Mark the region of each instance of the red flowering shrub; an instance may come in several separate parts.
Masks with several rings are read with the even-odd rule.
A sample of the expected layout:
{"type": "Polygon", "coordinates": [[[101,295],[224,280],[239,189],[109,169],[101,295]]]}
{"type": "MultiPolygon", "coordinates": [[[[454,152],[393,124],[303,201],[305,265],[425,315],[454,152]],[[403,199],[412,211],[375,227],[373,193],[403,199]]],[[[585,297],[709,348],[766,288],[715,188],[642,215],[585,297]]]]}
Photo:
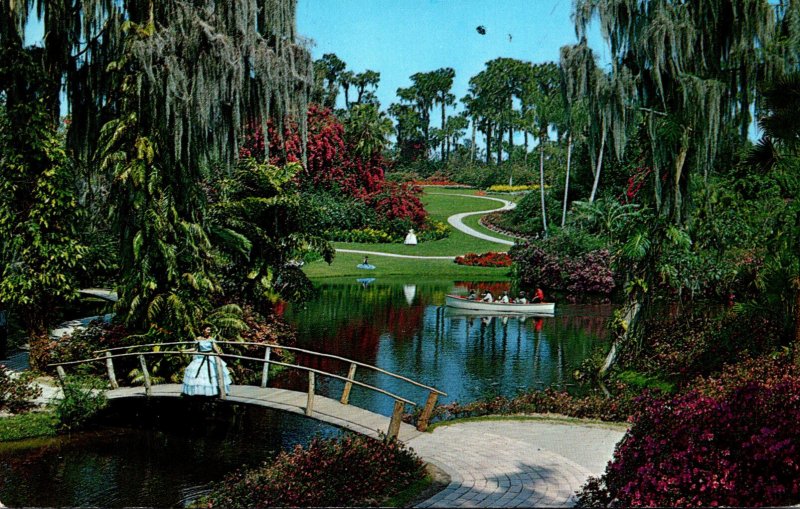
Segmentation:
{"type": "Polygon", "coordinates": [[[469,253],[463,256],[459,256],[454,259],[455,263],[462,265],[488,267],[508,267],[512,265],[512,258],[506,253],[492,252],[488,252],[483,254],[469,253]]]}
{"type": "Polygon", "coordinates": [[[517,264],[519,268],[520,285],[526,287],[543,287],[551,290],[564,291],[573,294],[610,294],[616,285],[611,267],[611,257],[609,251],[605,249],[596,250],[576,255],[561,254],[546,251],[540,247],[529,244],[515,246],[510,252],[512,258],[517,264]]]}
{"type": "Polygon", "coordinates": [[[715,396],[694,391],[669,399],[643,398],[631,429],[620,444],[603,476],[588,483],[580,494],[580,504],[584,506],[707,506],[785,506],[800,502],[800,426],[800,377],[787,375],[769,384],[751,381],[721,391],[715,396]]]}
{"type": "Polygon", "coordinates": [[[381,191],[373,194],[368,198],[367,202],[372,205],[379,217],[386,221],[401,220],[408,220],[411,224],[404,228],[405,232],[411,225],[418,229],[423,227],[428,214],[419,198],[422,191],[418,186],[414,186],[406,183],[400,184],[392,182],[386,182],[381,191]]]}
{"type": "Polygon", "coordinates": [[[375,505],[383,499],[403,489],[424,475],[422,461],[401,443],[394,440],[385,442],[359,435],[349,435],[338,439],[326,439],[315,438],[305,449],[299,445],[291,452],[282,452],[272,464],[253,470],[236,472],[214,487],[213,491],[204,501],[210,507],[240,508],[285,506],[292,507],[366,506],[375,505]]]}
{"type": "MultiPolygon", "coordinates": [[[[344,126],[332,113],[329,109],[312,104],[309,108],[307,118],[307,165],[299,176],[300,183],[303,187],[317,189],[338,190],[347,195],[363,198],[370,194],[380,191],[384,180],[384,168],[386,164],[379,152],[366,160],[360,159],[345,141],[344,126]]],[[[282,165],[288,162],[300,162],[302,158],[302,143],[297,122],[285,121],[282,132],[270,121],[268,127],[270,162],[276,165],[282,165]]],[[[264,140],[261,128],[254,125],[245,136],[239,157],[261,157],[264,153],[264,140]]]]}

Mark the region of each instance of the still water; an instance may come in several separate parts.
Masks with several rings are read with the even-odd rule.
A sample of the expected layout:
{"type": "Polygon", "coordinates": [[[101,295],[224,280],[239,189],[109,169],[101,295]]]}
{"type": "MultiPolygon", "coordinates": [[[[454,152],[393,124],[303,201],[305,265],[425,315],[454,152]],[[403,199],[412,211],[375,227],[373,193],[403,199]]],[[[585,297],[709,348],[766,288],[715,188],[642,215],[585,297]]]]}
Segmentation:
{"type": "MultiPolygon", "coordinates": [[[[507,284],[445,282],[422,284],[355,281],[320,286],[314,301],[285,309],[284,317],[297,328],[299,347],[355,359],[436,387],[449,395],[439,402],[468,401],[497,394],[513,395],[521,389],[555,387],[578,391],[571,378],[575,367],[606,340],[605,321],[612,311],[609,305],[557,305],[556,316],[539,318],[462,316],[442,306],[446,293],[465,293],[468,288],[491,288],[495,294],[507,288],[507,284]]],[[[254,466],[271,459],[280,451],[308,442],[315,435],[336,436],[340,430],[293,414],[237,405],[154,399],[149,404],[139,401],[117,402],[94,430],[50,439],[0,444],[0,502],[15,506],[182,506],[208,491],[210,483],[241,466],[254,466]]],[[[355,378],[423,404],[428,392],[381,374],[360,369],[355,378]]],[[[350,403],[388,415],[392,412],[392,399],[354,386],[350,403]]],[[[348,365],[337,361],[298,357],[299,362],[346,376],[348,365]]],[[[270,385],[305,390],[305,375],[287,372],[270,381],[270,385]]],[[[318,393],[338,398],[343,385],[323,378],[318,381],[318,393]]]]}
{"type": "MultiPolygon", "coordinates": [[[[447,293],[465,294],[469,288],[491,289],[495,295],[510,288],[508,283],[482,283],[448,282],[429,284],[383,284],[376,280],[364,285],[357,282],[321,286],[315,301],[287,309],[285,317],[298,331],[298,346],[358,360],[437,388],[449,394],[439,402],[468,402],[479,398],[498,394],[512,396],[524,389],[554,387],[577,392],[572,375],[577,365],[607,340],[606,321],[613,311],[610,304],[586,305],[557,304],[555,317],[516,317],[465,315],[442,305],[447,293]]],[[[357,379],[421,403],[425,401],[427,392],[382,374],[362,371],[357,374],[357,379]]],[[[391,414],[393,401],[385,396],[354,386],[350,402],[386,415],[391,414]]],[[[309,358],[302,361],[324,370],[346,375],[348,366],[342,362],[309,358]]],[[[319,392],[338,398],[343,386],[337,381],[323,382],[319,392]]],[[[302,389],[303,379],[287,385],[302,389]]]]}

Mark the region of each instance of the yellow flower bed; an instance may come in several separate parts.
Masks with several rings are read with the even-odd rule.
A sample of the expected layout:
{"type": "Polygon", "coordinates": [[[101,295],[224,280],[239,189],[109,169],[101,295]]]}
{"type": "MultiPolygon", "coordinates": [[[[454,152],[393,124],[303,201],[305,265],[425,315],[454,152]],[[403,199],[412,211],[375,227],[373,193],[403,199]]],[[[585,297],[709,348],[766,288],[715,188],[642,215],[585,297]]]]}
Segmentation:
{"type": "MultiPolygon", "coordinates": [[[[505,185],[493,185],[487,189],[492,192],[511,192],[530,191],[539,190],[539,184],[534,184],[532,185],[517,185],[513,186],[505,185]]],[[[546,185],[545,189],[551,187],[546,185]]]]}

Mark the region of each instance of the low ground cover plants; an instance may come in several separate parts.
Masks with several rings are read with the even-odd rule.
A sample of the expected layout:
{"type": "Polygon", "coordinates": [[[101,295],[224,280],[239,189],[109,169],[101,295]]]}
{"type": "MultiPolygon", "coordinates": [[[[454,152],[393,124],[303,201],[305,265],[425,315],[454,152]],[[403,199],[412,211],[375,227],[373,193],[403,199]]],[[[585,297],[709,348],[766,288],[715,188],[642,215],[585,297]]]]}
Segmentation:
{"type": "Polygon", "coordinates": [[[272,463],[255,469],[237,471],[215,485],[211,493],[202,503],[208,507],[250,508],[256,507],[361,506],[379,505],[386,498],[401,491],[410,484],[424,477],[423,462],[413,452],[396,440],[382,441],[359,435],[350,434],[343,437],[332,439],[314,438],[307,447],[298,446],[290,452],[282,451],[272,463]]]}
{"type": "Polygon", "coordinates": [[[41,388],[32,384],[36,375],[30,371],[20,373],[16,373],[7,368],[3,365],[0,365],[0,412],[7,412],[12,414],[21,413],[31,409],[34,405],[31,401],[43,393],[41,388]]]}
{"type": "Polygon", "coordinates": [[[510,267],[512,264],[512,259],[507,253],[493,252],[482,253],[484,254],[470,253],[461,256],[457,256],[454,261],[457,264],[471,266],[494,267],[510,267]]]}

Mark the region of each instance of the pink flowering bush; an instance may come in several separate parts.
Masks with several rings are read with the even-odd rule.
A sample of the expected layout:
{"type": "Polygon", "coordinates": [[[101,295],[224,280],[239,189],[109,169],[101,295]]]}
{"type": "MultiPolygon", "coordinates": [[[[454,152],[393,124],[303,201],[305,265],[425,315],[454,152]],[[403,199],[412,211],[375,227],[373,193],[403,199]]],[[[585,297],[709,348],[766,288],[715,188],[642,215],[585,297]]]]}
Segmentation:
{"type": "MultiPolygon", "coordinates": [[[[727,388],[723,379],[700,386],[708,392],[694,390],[671,399],[642,398],[632,427],[616,451],[603,476],[590,480],[580,494],[580,505],[584,507],[677,506],[784,506],[800,502],[800,386],[800,377],[786,373],[771,378],[768,385],[752,379],[727,388]]],[[[727,374],[727,381],[737,380],[737,376],[727,374]]],[[[739,380],[750,378],[739,373],[739,380]]]]}
{"type": "Polygon", "coordinates": [[[611,255],[607,249],[592,250],[581,254],[569,254],[546,250],[539,246],[527,245],[515,246],[510,252],[513,261],[517,263],[520,285],[524,287],[542,287],[554,291],[564,291],[570,294],[596,294],[609,295],[616,286],[611,265],[611,255]]]}
{"type": "Polygon", "coordinates": [[[386,442],[359,435],[349,435],[336,439],[326,439],[316,438],[305,448],[298,446],[292,451],[280,453],[273,463],[253,470],[236,472],[217,484],[210,495],[204,501],[208,507],[243,508],[264,507],[304,507],[361,506],[378,505],[381,500],[398,492],[424,476],[423,461],[396,439],[386,442]]]}

